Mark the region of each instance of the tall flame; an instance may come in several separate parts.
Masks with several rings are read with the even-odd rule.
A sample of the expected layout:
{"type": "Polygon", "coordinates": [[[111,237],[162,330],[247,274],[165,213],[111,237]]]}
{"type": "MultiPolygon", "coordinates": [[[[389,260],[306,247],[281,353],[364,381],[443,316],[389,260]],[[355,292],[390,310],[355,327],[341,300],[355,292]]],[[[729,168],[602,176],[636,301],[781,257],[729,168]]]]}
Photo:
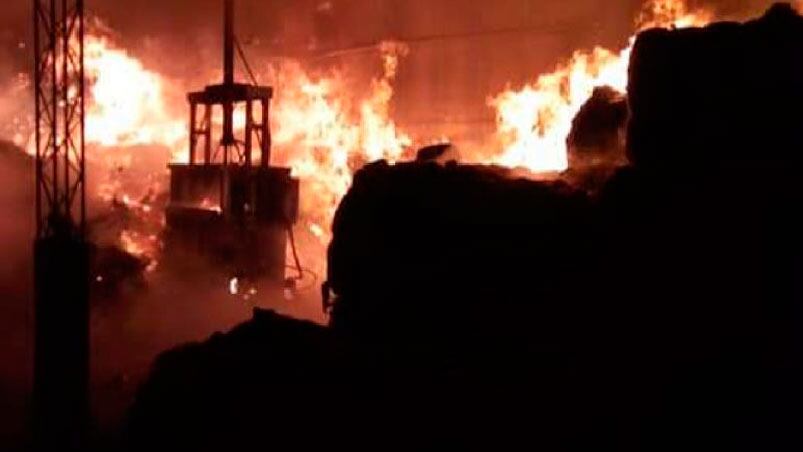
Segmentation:
{"type": "Polygon", "coordinates": [[[294,173],[302,181],[302,218],[311,232],[325,242],[328,241],[328,230],[338,204],[350,186],[354,172],[364,163],[381,159],[397,162],[412,142],[409,136],[399,131],[390,117],[389,105],[393,94],[392,85],[400,59],[408,52],[406,47],[396,43],[385,43],[380,46],[383,64],[383,75],[372,81],[366,97],[353,105],[352,98],[343,95],[349,91],[342,76],[336,72],[329,77],[314,79],[307,75],[297,63],[287,63],[273,71],[278,91],[273,110],[274,136],[280,162],[292,168],[294,173]]]}
{"type": "MultiPolygon", "coordinates": [[[[489,99],[488,104],[496,110],[497,124],[497,140],[501,143],[502,151],[487,162],[510,167],[521,167],[537,172],[562,171],[568,167],[566,139],[570,133],[572,121],[584,103],[590,98],[595,87],[607,85],[621,92],[626,91],[630,55],[635,41],[634,35],[625,49],[615,52],[599,47],[589,51],[576,51],[567,63],[562,64],[552,73],[541,75],[533,82],[517,90],[509,89],[489,99]]],[[[663,28],[701,26],[709,23],[712,17],[708,11],[689,11],[683,0],[653,0],[645,5],[636,22],[637,31],[658,27],[663,28]]]]}
{"type": "MultiPolygon", "coordinates": [[[[269,77],[278,87],[272,108],[272,124],[276,163],[290,167],[302,183],[302,220],[308,231],[324,243],[328,242],[330,223],[339,202],[350,186],[353,173],[364,163],[380,159],[398,160],[411,143],[410,137],[400,132],[390,117],[390,104],[393,94],[393,83],[400,60],[409,50],[399,43],[384,43],[378,47],[382,63],[382,75],[371,81],[370,88],[362,98],[351,98],[344,76],[336,72],[324,77],[313,78],[307,74],[297,62],[289,62],[269,68],[269,77]]],[[[100,198],[124,206],[141,217],[156,218],[150,204],[139,199],[146,193],[158,189],[159,179],[170,161],[151,160],[153,177],[123,184],[116,175],[118,167],[125,169],[132,165],[132,155],[113,153],[109,150],[139,145],[156,145],[168,148],[173,162],[186,160],[187,132],[186,105],[172,109],[168,90],[178,90],[175,83],[144,67],[141,61],[115,46],[109,38],[90,34],[86,43],[86,66],[89,82],[86,137],[89,148],[88,158],[110,169],[110,176],[100,181],[94,194],[100,198]]],[[[119,235],[119,245],[134,255],[152,258],[159,252],[153,234],[124,229],[119,235]]],[[[240,115],[235,128],[244,128],[244,116],[240,115]]]]}
{"type": "MultiPolygon", "coordinates": [[[[330,223],[338,204],[349,188],[355,171],[366,162],[383,159],[393,162],[406,158],[413,140],[395,126],[390,108],[398,65],[409,50],[402,43],[384,43],[378,48],[381,59],[381,75],[372,80],[365,92],[355,93],[342,73],[334,71],[324,76],[312,76],[297,62],[287,61],[269,66],[266,77],[276,88],[271,120],[275,146],[274,163],[290,167],[302,183],[302,221],[307,230],[323,244],[328,241],[330,223]]],[[[490,98],[488,104],[496,111],[497,129],[495,137],[501,151],[477,160],[512,167],[523,167],[535,172],[560,171],[567,167],[566,138],[569,134],[572,120],[595,87],[605,84],[623,92],[626,87],[629,58],[635,38],[631,37],[629,46],[617,52],[598,47],[588,51],[578,51],[551,73],[542,75],[520,89],[509,89],[490,98]]],[[[139,145],[156,145],[169,149],[174,161],[186,158],[187,134],[186,106],[177,95],[191,88],[149,69],[138,59],[116,46],[109,38],[93,33],[86,37],[86,68],[89,80],[87,127],[88,158],[103,161],[107,149],[139,145]]],[[[153,177],[134,178],[147,186],[133,189],[112,176],[98,187],[95,194],[102,199],[114,200],[153,222],[162,223],[163,219],[151,205],[152,193],[158,191],[171,157],[148,160],[153,177]]],[[[636,20],[636,31],[654,27],[682,27],[708,24],[712,15],[706,11],[690,11],[682,0],[651,0],[636,20]]],[[[137,254],[158,253],[158,246],[152,228],[146,232],[126,231],[119,236],[120,245],[137,254]]],[[[105,165],[114,168],[131,164],[130,158],[123,162],[108,158],[105,165]]]]}
{"type": "Polygon", "coordinates": [[[165,91],[166,80],[157,74],[144,68],[142,63],[122,50],[115,48],[105,37],[90,35],[86,37],[85,50],[85,69],[90,80],[89,99],[86,123],[87,144],[105,146],[124,146],[159,143],[176,149],[184,144],[187,134],[185,121],[168,110],[169,103],[165,91]]]}

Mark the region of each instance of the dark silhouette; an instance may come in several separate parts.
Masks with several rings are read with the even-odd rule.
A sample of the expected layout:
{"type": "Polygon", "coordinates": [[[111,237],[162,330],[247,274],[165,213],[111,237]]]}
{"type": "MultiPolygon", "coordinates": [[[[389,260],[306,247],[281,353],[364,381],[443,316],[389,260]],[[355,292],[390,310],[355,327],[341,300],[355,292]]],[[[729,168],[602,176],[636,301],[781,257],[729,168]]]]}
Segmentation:
{"type": "Polygon", "coordinates": [[[417,153],[416,160],[422,162],[427,161],[444,163],[455,162],[457,161],[457,156],[454,147],[451,143],[441,143],[422,148],[417,153]]]}
{"type": "Polygon", "coordinates": [[[628,117],[627,99],[624,95],[609,87],[598,87],[593,92],[591,97],[581,108],[573,120],[572,127],[567,142],[569,168],[562,176],[574,185],[582,188],[595,195],[604,185],[616,169],[624,165],[626,161],[624,146],[625,131],[628,117]]]}
{"type": "Polygon", "coordinates": [[[625,96],[609,86],[595,88],[590,99],[584,104],[572,122],[572,129],[567,140],[570,148],[585,149],[598,149],[603,150],[618,147],[620,142],[619,130],[624,128],[628,115],[627,100],[625,96]]]}
{"type": "Polygon", "coordinates": [[[803,278],[803,223],[797,211],[803,200],[797,179],[803,106],[803,20],[788,7],[776,6],[763,18],[743,25],[719,24],[703,29],[644,32],[636,43],[631,70],[628,166],[617,171],[593,197],[566,184],[515,179],[503,169],[422,162],[394,165],[378,161],[358,173],[335,218],[326,294],[331,296],[331,325],[320,327],[262,312],[233,332],[163,355],[131,412],[129,440],[135,450],[159,447],[250,449],[256,444],[277,448],[424,449],[445,445],[460,449],[625,450],[800,450],[803,397],[803,278]]]}

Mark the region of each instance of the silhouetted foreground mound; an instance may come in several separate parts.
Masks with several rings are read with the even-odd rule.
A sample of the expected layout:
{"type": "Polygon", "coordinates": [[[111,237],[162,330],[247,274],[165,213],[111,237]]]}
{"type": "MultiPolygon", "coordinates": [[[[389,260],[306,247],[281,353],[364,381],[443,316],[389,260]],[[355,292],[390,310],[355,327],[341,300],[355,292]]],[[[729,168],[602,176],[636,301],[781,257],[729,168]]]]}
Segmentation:
{"type": "Polygon", "coordinates": [[[597,233],[592,223],[592,208],[586,196],[562,183],[544,183],[512,179],[506,171],[497,168],[419,163],[391,165],[378,161],[359,172],[336,214],[329,254],[329,285],[336,298],[330,324],[335,334],[349,342],[377,388],[373,409],[388,425],[373,427],[387,438],[405,434],[414,444],[448,444],[492,448],[525,442],[549,446],[581,444],[588,439],[578,431],[590,427],[598,406],[589,396],[579,357],[588,351],[577,340],[591,321],[583,306],[588,303],[589,269],[594,268],[593,243],[597,233]]]}
{"type": "Polygon", "coordinates": [[[800,151],[803,146],[803,75],[803,19],[788,5],[778,4],[771,8],[764,17],[746,24],[720,23],[703,29],[653,30],[641,34],[634,48],[631,60],[628,91],[631,113],[628,146],[631,159],[639,165],[662,166],[711,165],[726,157],[732,162],[765,159],[801,161],[800,151]]]}
{"type": "Polygon", "coordinates": [[[336,356],[326,330],[318,325],[284,318],[270,312],[256,311],[252,320],[223,335],[216,335],[204,343],[188,345],[164,354],[155,363],[150,379],[142,388],[131,412],[129,445],[132,450],[253,450],[256,445],[287,450],[293,445],[301,447],[321,446],[325,439],[313,433],[320,428],[323,433],[328,418],[337,414],[332,403],[334,368],[329,362],[336,356]]]}
{"type": "Polygon", "coordinates": [[[590,223],[591,207],[585,196],[562,185],[510,179],[503,169],[422,163],[391,165],[376,162],[359,172],[336,217],[330,255],[330,285],[338,296],[329,329],[262,314],[234,332],[162,357],[140,395],[131,420],[132,441],[141,448],[162,443],[224,444],[228,437],[242,444],[288,447],[347,446],[363,450],[413,448],[444,443],[491,448],[538,437],[537,444],[583,443],[585,437],[573,437],[577,425],[589,426],[596,415],[581,382],[589,373],[578,371],[580,351],[576,339],[591,317],[571,300],[585,301],[585,274],[594,266],[589,258],[595,232],[590,223]]]}
{"type": "Polygon", "coordinates": [[[183,449],[326,448],[418,450],[444,445],[460,449],[501,450],[803,450],[803,264],[803,192],[798,175],[799,128],[785,111],[755,108],[786,103],[782,91],[799,100],[800,79],[782,71],[800,69],[791,56],[803,41],[784,41],[799,29],[799,18],[778,6],[766,19],[744,25],[716,25],[704,30],[647,32],[638,39],[633,57],[630,130],[632,166],[617,171],[593,200],[563,184],[512,179],[503,169],[420,162],[391,166],[380,161],[360,171],[337,213],[329,255],[329,285],[334,301],[330,327],[324,328],[263,313],[230,334],[162,356],[132,412],[131,440],[140,449],[180,445],[183,449]],[[733,68],[743,91],[731,93],[721,65],[733,68]],[[726,123],[743,116],[756,118],[754,130],[726,123]],[[772,75],[758,75],[760,64],[772,75]]]}
{"type": "Polygon", "coordinates": [[[393,166],[380,162],[368,166],[357,174],[352,188],[340,205],[333,226],[334,237],[329,250],[329,281],[332,291],[339,297],[332,315],[332,325],[339,331],[369,335],[372,339],[401,338],[404,347],[411,347],[417,335],[425,338],[422,351],[434,351],[433,336],[451,336],[440,332],[447,328],[474,330],[495,316],[506,318],[514,314],[527,326],[537,322],[544,309],[554,309],[545,300],[563,299],[577,288],[568,282],[581,279],[588,265],[588,251],[595,233],[592,226],[590,205],[585,196],[561,183],[543,183],[510,179],[502,169],[481,167],[412,163],[393,166]]]}
{"type": "Polygon", "coordinates": [[[609,336],[623,361],[616,364],[624,379],[634,378],[626,393],[633,398],[638,426],[633,433],[645,450],[678,450],[690,447],[735,450],[800,450],[803,446],[798,426],[803,422],[803,394],[797,381],[803,378],[803,272],[803,240],[800,233],[803,222],[797,208],[803,201],[803,189],[799,184],[803,87],[803,20],[787,6],[776,5],[762,19],[744,24],[716,24],[703,29],[647,31],[638,37],[630,64],[628,152],[633,166],[618,172],[602,191],[599,210],[608,239],[603,278],[616,282],[608,288],[610,318],[617,331],[609,336]]]}

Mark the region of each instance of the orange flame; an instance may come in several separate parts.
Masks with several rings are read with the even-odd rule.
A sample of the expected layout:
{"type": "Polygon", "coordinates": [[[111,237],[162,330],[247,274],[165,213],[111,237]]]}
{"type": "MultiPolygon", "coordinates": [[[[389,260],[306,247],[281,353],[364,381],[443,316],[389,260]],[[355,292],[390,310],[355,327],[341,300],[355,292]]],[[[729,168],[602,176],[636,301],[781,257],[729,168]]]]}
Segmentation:
{"type": "Polygon", "coordinates": [[[301,213],[308,230],[323,242],[327,242],[330,223],[339,202],[350,186],[354,172],[364,163],[385,158],[392,162],[399,160],[405,150],[412,142],[410,137],[400,132],[390,117],[389,105],[393,94],[392,84],[400,58],[406,54],[407,48],[394,42],[380,45],[383,61],[383,76],[372,81],[367,97],[353,106],[349,97],[342,94],[348,91],[340,74],[335,73],[331,77],[315,79],[309,77],[297,63],[288,63],[273,70],[278,89],[273,111],[274,138],[278,151],[279,162],[292,168],[294,175],[301,179],[302,187],[301,213]]]}
{"type": "MultiPolygon", "coordinates": [[[[287,63],[271,68],[271,77],[278,87],[272,108],[272,129],[276,150],[274,163],[289,166],[302,183],[302,220],[307,230],[323,244],[328,243],[330,223],[339,202],[350,186],[353,173],[365,162],[381,159],[398,160],[411,143],[411,139],[399,131],[390,117],[389,105],[393,95],[393,83],[400,59],[408,52],[406,47],[396,43],[383,43],[379,48],[382,59],[382,76],[373,80],[366,95],[356,101],[349,96],[344,77],[338,73],[318,78],[310,77],[298,63],[287,63]]],[[[142,145],[158,145],[170,149],[173,161],[186,161],[187,132],[185,104],[171,110],[168,89],[177,89],[176,84],[145,68],[141,61],[118,48],[106,37],[88,35],[86,45],[86,68],[89,80],[86,136],[89,149],[88,158],[110,169],[111,176],[96,187],[95,194],[105,201],[116,201],[141,217],[151,214],[151,205],[133,200],[138,198],[130,193],[147,191],[158,177],[143,182],[149,186],[126,187],[114,176],[116,167],[128,168],[132,165],[130,155],[112,154],[105,149],[142,145]]],[[[135,255],[153,259],[159,248],[152,235],[126,229],[119,236],[119,246],[135,255]]],[[[149,169],[156,175],[163,174],[169,161],[165,160],[149,169]]],[[[244,128],[244,116],[240,115],[235,128],[244,128]]]]}
{"type": "Polygon", "coordinates": [[[178,150],[185,143],[187,134],[185,122],[182,118],[170,113],[167,107],[168,103],[165,93],[166,80],[155,73],[144,68],[141,62],[124,51],[113,47],[107,38],[92,35],[86,37],[85,50],[85,70],[90,81],[86,125],[87,144],[105,146],[126,146],[157,143],[178,150]]]}
{"type": "MultiPolygon", "coordinates": [[[[533,82],[517,90],[509,89],[488,100],[489,105],[496,110],[497,122],[497,139],[504,150],[487,162],[510,167],[522,167],[534,172],[564,171],[568,165],[566,138],[570,133],[572,121],[584,103],[590,98],[595,87],[607,85],[621,92],[626,92],[629,60],[635,39],[634,35],[627,47],[617,53],[600,47],[595,48],[591,52],[577,51],[568,62],[560,65],[554,72],[542,75],[533,82]]],[[[636,22],[637,31],[657,27],[662,28],[700,26],[709,23],[712,17],[708,11],[689,11],[682,0],[653,0],[645,5],[636,22]]]]}

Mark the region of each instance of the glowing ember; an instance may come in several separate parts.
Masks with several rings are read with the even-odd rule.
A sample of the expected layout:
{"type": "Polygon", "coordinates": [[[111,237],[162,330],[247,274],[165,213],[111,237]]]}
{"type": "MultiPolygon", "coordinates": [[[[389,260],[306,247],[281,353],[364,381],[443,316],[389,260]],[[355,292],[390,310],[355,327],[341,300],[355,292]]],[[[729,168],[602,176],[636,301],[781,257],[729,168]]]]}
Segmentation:
{"type": "MultiPolygon", "coordinates": [[[[497,138],[504,150],[488,162],[510,167],[522,167],[535,172],[564,171],[568,166],[566,139],[570,133],[572,120],[586,101],[590,98],[595,87],[607,85],[621,92],[626,92],[629,59],[636,36],[630,38],[629,46],[617,53],[598,47],[589,52],[577,51],[568,62],[559,66],[553,73],[542,75],[534,82],[518,90],[508,90],[489,99],[489,105],[497,111],[497,138]]],[[[703,11],[689,12],[683,0],[653,0],[646,4],[636,23],[637,31],[658,27],[662,28],[700,26],[707,24],[711,19],[710,13],[703,11]]]]}
{"type": "Polygon", "coordinates": [[[201,209],[213,211],[218,213],[222,213],[222,209],[219,203],[211,200],[207,196],[201,200],[200,206],[197,206],[201,208],[201,209]]]}

